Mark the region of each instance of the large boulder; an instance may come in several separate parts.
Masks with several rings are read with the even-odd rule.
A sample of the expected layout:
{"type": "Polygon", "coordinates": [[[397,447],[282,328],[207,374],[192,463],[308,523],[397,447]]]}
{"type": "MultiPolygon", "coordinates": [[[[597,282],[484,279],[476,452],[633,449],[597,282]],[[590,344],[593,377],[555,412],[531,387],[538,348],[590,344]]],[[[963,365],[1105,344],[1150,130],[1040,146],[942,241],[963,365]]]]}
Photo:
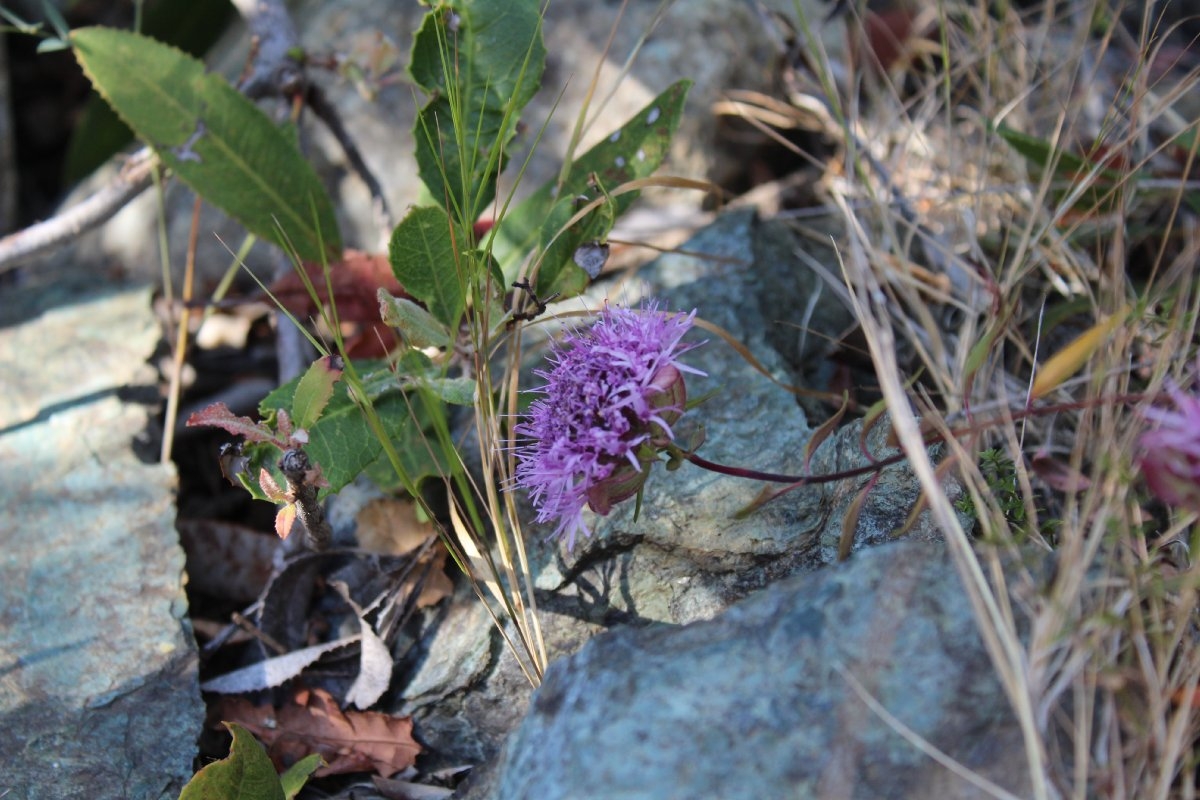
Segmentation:
{"type": "Polygon", "coordinates": [[[996,786],[1017,796],[1029,796],[1030,784],[1019,727],[984,647],[958,577],[943,548],[923,543],[904,543],[866,551],[844,565],[778,582],[712,619],[687,625],[625,628],[596,637],[573,656],[552,664],[526,715],[492,770],[479,774],[462,797],[471,800],[605,798],[949,798],[995,797],[996,786]]]}

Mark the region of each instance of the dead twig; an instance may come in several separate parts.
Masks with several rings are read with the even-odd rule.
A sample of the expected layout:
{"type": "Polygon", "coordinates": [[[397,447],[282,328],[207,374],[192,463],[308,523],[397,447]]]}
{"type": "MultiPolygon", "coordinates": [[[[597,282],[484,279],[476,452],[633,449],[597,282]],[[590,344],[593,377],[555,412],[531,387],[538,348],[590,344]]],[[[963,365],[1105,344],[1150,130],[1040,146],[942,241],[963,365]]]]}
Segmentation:
{"type": "MultiPolygon", "coordinates": [[[[319,90],[309,84],[300,55],[303,51],[291,17],[282,0],[232,0],[245,21],[253,39],[252,60],[238,87],[243,94],[255,100],[278,96],[293,101],[300,97],[311,105],[314,113],[329,129],[341,146],[352,169],[364,181],[373,198],[381,223],[390,229],[390,213],[379,182],[365,162],[334,107],[319,90]]],[[[32,259],[65,245],[107,221],[151,185],[153,171],[160,163],[148,146],[131,155],[116,177],[84,200],[48,219],[0,239],[0,274],[25,264],[32,259]]]]}
{"type": "Polygon", "coordinates": [[[151,184],[153,171],[158,164],[158,159],[148,147],[143,147],[131,156],[113,180],[79,203],[46,220],[11,234],[0,239],[0,274],[22,265],[28,260],[68,243],[84,233],[106,222],[151,184]]]}

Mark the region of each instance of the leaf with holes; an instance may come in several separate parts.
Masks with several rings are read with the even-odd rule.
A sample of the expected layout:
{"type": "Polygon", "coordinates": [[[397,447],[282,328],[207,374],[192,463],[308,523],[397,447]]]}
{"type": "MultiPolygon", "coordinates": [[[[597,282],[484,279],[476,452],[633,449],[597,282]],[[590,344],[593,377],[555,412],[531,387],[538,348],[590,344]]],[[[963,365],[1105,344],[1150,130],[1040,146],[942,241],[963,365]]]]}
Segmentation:
{"type": "Polygon", "coordinates": [[[574,261],[575,252],[586,242],[605,240],[614,220],[630,207],[639,194],[633,191],[613,197],[582,220],[564,230],[565,223],[584,205],[632,181],[648,177],[656,171],[668,153],[671,140],[680,123],[691,82],[684,80],[674,84],[652,101],[624,125],[573,162],[563,181],[546,183],[500,221],[493,249],[507,279],[514,279],[519,262],[535,246],[540,245],[545,251],[537,277],[536,292],[543,297],[559,291],[565,296],[577,295],[589,282],[588,273],[574,261]],[[593,175],[600,185],[594,185],[593,175]]]}

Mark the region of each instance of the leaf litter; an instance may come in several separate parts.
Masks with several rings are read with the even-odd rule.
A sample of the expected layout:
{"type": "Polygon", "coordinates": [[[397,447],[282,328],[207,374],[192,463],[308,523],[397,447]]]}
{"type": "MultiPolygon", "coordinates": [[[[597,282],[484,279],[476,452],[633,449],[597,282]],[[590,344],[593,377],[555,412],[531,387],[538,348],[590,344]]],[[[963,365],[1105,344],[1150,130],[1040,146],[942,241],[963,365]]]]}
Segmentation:
{"type": "MultiPolygon", "coordinates": [[[[220,696],[212,708],[220,720],[242,724],[263,742],[278,766],[316,752],[328,763],[316,776],[368,770],[386,778],[410,766],[421,748],[411,737],[412,720],[364,710],[379,702],[391,687],[395,667],[414,641],[402,633],[417,610],[436,604],[451,593],[452,583],[445,573],[447,554],[443,545],[426,531],[418,537],[419,526],[408,524],[406,533],[395,535],[385,545],[395,554],[349,549],[302,553],[287,559],[271,577],[257,604],[254,622],[242,621],[256,637],[256,645],[240,650],[240,659],[252,661],[203,682],[202,690],[220,696]]],[[[382,502],[373,513],[380,519],[395,521],[395,511],[382,502]]],[[[384,544],[376,534],[374,544],[384,544]]]]}
{"type": "Polygon", "coordinates": [[[396,717],[378,712],[352,710],[343,712],[334,696],[322,689],[297,688],[279,708],[266,705],[256,705],[244,697],[225,697],[217,705],[217,712],[223,719],[241,724],[262,742],[279,771],[311,754],[319,754],[326,763],[313,774],[317,777],[330,775],[369,771],[387,778],[413,765],[422,748],[412,737],[412,721],[410,717],[396,717]]]}

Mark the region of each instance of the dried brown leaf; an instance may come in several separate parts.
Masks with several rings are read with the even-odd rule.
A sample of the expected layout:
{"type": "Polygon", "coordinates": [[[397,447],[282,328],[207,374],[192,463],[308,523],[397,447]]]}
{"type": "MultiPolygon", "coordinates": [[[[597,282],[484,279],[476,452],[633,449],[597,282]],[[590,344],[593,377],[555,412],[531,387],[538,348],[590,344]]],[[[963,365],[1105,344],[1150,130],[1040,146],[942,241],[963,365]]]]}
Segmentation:
{"type": "Polygon", "coordinates": [[[259,596],[270,578],[276,554],[280,547],[280,541],[249,527],[219,520],[181,518],[176,522],[185,554],[190,586],[205,594],[226,599],[239,604],[251,602],[259,596]]]}
{"type": "Polygon", "coordinates": [[[244,704],[230,704],[222,708],[222,713],[235,713],[240,716],[235,720],[250,730],[265,744],[272,759],[278,767],[293,763],[312,753],[319,753],[327,763],[316,772],[316,776],[372,771],[386,778],[412,765],[422,748],[412,737],[412,717],[395,717],[377,712],[342,711],[332,696],[321,689],[299,689],[288,703],[277,710],[244,704]]]}
{"type": "Polygon", "coordinates": [[[415,501],[392,498],[380,498],[370,502],[361,509],[356,518],[356,537],[360,548],[373,552],[394,555],[404,555],[417,549],[435,533],[432,522],[418,520],[418,510],[415,501]]]}
{"type": "Polygon", "coordinates": [[[452,593],[454,588],[453,583],[445,571],[447,556],[447,550],[442,542],[437,542],[426,557],[432,564],[424,576],[421,586],[421,592],[417,599],[417,608],[433,606],[452,593]]]}

